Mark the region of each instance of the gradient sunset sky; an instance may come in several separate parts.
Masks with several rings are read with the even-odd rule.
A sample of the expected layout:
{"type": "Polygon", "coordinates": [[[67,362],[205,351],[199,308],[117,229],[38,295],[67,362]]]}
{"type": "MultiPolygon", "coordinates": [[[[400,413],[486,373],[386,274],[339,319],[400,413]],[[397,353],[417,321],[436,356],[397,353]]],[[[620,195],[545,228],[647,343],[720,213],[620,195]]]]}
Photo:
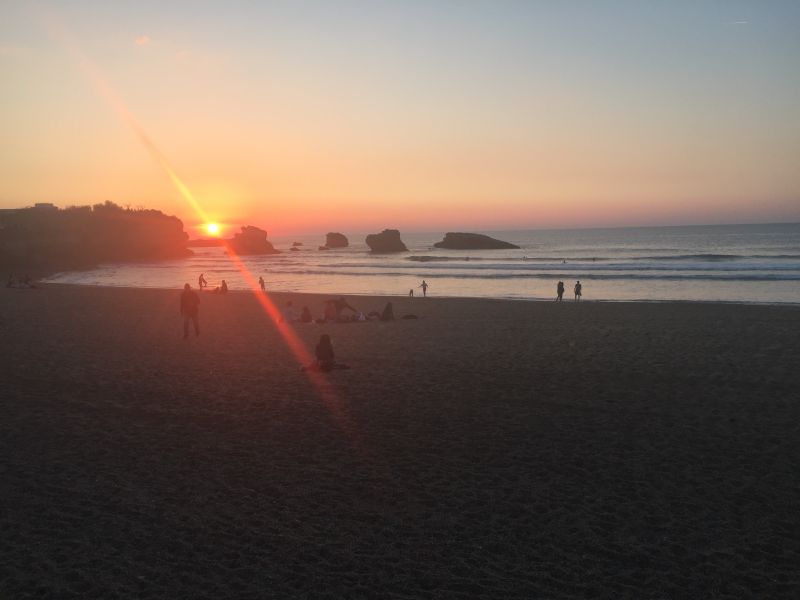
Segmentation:
{"type": "Polygon", "coordinates": [[[257,224],[272,234],[398,228],[409,231],[800,221],[800,2],[756,1],[619,2],[413,1],[381,2],[327,0],[318,2],[3,2],[0,27],[0,208],[50,201],[61,206],[109,201],[176,213],[190,227],[201,221],[123,118],[109,93],[125,107],[194,195],[208,218],[231,226],[257,224]]]}

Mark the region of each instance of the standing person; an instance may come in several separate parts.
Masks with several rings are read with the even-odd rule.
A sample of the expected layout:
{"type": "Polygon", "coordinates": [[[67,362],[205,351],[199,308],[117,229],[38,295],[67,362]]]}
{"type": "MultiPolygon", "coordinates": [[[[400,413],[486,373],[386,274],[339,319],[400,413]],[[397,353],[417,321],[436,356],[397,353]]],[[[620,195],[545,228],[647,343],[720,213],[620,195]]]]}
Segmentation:
{"type": "Polygon", "coordinates": [[[423,297],[426,297],[426,293],[429,286],[428,285],[424,279],[419,287],[422,289],[423,293],[423,297]]]}
{"type": "Polygon", "coordinates": [[[263,278],[263,276],[260,276],[258,280],[260,287],[260,288],[262,292],[265,291],[265,282],[263,278]]]}
{"type": "Polygon", "coordinates": [[[578,280],[575,285],[574,290],[575,297],[575,301],[580,301],[582,294],[582,286],[579,280],[578,280]]]}
{"type": "Polygon", "coordinates": [[[412,287],[409,291],[409,297],[414,297],[414,290],[412,287]]]}
{"type": "Polygon", "coordinates": [[[557,285],[557,301],[560,302],[563,300],[563,296],[565,289],[565,287],[563,281],[559,281],[557,285]]]}
{"type": "Polygon", "coordinates": [[[189,322],[192,322],[196,336],[199,336],[199,306],[200,300],[198,295],[191,288],[190,284],[186,283],[180,299],[180,311],[183,317],[183,326],[184,332],[183,339],[187,339],[189,334],[189,322]]]}
{"type": "Polygon", "coordinates": [[[204,277],[204,273],[201,273],[198,279],[198,286],[201,292],[208,284],[204,277]]]}

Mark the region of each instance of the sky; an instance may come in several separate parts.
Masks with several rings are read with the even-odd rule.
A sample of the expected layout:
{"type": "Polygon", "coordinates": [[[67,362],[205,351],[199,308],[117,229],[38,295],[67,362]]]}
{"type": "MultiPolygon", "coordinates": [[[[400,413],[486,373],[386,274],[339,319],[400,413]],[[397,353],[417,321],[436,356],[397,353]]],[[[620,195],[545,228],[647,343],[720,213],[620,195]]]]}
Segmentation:
{"type": "Polygon", "coordinates": [[[236,1],[36,2],[0,0],[0,209],[50,201],[60,206],[105,202],[159,209],[182,218],[190,231],[207,220],[221,222],[224,232],[243,224],[259,225],[273,234],[376,231],[387,228],[415,231],[800,221],[800,1],[675,1],[363,1],[243,2],[236,1]],[[164,166],[189,190],[196,203],[188,202],[164,166]]]}

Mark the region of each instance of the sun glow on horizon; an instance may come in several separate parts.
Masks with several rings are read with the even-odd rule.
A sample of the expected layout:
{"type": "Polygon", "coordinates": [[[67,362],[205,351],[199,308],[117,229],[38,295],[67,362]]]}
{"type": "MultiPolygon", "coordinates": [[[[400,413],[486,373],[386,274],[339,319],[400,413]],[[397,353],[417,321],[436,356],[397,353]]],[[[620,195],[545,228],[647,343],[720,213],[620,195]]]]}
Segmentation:
{"type": "Polygon", "coordinates": [[[205,229],[208,234],[212,236],[219,236],[221,232],[220,225],[214,222],[205,224],[205,229]]]}

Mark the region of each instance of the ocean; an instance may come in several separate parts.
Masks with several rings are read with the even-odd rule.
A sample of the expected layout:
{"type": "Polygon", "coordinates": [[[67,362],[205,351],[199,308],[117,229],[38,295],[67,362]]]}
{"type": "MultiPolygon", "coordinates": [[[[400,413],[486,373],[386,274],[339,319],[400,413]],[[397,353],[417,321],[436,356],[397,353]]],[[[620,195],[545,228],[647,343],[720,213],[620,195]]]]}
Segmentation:
{"type": "MultiPolygon", "coordinates": [[[[798,224],[694,226],[556,230],[484,231],[487,235],[517,244],[520,250],[452,251],[432,247],[444,237],[444,232],[400,233],[410,251],[391,255],[370,254],[364,235],[345,232],[350,242],[349,248],[324,251],[317,250],[325,241],[324,235],[269,238],[283,254],[241,257],[243,263],[256,279],[263,276],[268,290],[363,295],[405,295],[413,288],[418,295],[423,278],[429,285],[428,296],[553,300],[558,280],[564,280],[567,299],[571,299],[574,282],[581,280],[584,300],[629,301],[716,301],[758,303],[800,303],[800,223],[798,224]],[[288,250],[295,241],[302,244],[297,252],[288,250]]],[[[147,263],[106,264],[89,271],[59,273],[47,279],[52,282],[99,286],[181,288],[186,281],[195,286],[201,272],[212,288],[225,278],[231,290],[248,289],[246,279],[222,248],[195,248],[193,258],[147,263]]]]}

